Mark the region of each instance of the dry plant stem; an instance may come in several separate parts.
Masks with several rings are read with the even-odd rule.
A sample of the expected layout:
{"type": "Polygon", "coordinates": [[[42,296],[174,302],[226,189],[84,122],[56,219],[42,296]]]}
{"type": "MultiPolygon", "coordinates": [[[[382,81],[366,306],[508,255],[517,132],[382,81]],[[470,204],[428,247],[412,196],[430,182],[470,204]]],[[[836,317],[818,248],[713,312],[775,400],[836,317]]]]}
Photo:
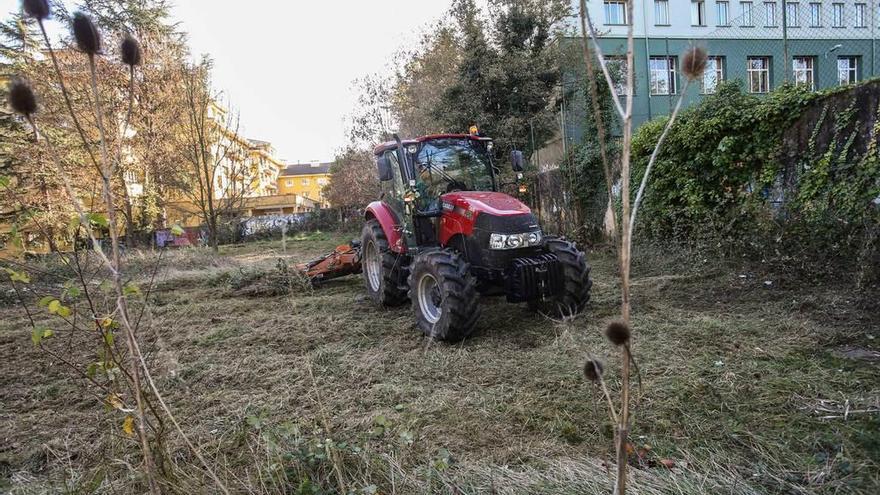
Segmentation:
{"type": "Polygon", "coordinates": [[[58,75],[59,83],[65,103],[73,120],[75,126],[89,156],[91,161],[96,169],[100,172],[100,167],[87,139],[84,131],[73,109],[69,94],[55,53],[42,20],[39,18],[38,23],[51,58],[56,74],[58,75]]]}
{"type": "MultiPolygon", "coordinates": [[[[583,44],[584,59],[586,64],[588,88],[592,102],[592,111],[597,130],[601,158],[603,165],[606,182],[606,187],[610,204],[612,199],[613,181],[612,172],[610,162],[608,155],[604,120],[600,106],[598,90],[596,82],[593,76],[595,72],[591,52],[589,46],[589,42],[586,37],[587,29],[586,17],[587,13],[586,0],[580,0],[580,19],[582,32],[584,33],[583,44]]],[[[612,208],[612,221],[616,233],[617,230],[617,223],[616,214],[612,208]]]]}
{"type": "MultiPolygon", "coordinates": [[[[595,30],[589,11],[583,4],[582,15],[585,17],[590,37],[596,47],[595,53],[611,93],[612,100],[619,115],[623,119],[625,119],[626,114],[619,97],[614,89],[615,85],[612,77],[608,69],[606,60],[602,51],[599,47],[598,40],[598,35],[595,30]]],[[[630,2],[628,2],[628,10],[631,10],[630,2]]],[[[627,68],[629,73],[631,66],[627,68]]],[[[587,76],[592,78],[592,75],[587,76]]]]}
{"type": "Polygon", "coordinates": [[[116,156],[109,172],[110,177],[114,176],[117,168],[121,166],[122,153],[124,140],[125,140],[133,110],[135,84],[135,77],[134,66],[129,66],[129,80],[128,103],[126,115],[121,134],[118,141],[116,156]]]}
{"type": "Polygon", "coordinates": [[[691,81],[689,78],[685,84],[680,94],[675,107],[660,137],[650,158],[640,185],[632,210],[630,221],[631,228],[635,228],[637,213],[645,192],[649,177],[657,158],[666,139],[678,116],[691,81]]]}
{"type": "Polygon", "coordinates": [[[137,424],[138,432],[144,457],[146,476],[151,493],[160,494],[159,488],[155,478],[155,464],[146,431],[146,418],[137,351],[136,336],[128,321],[127,305],[125,299],[120,270],[120,257],[115,207],[110,179],[105,128],[104,130],[101,98],[97,83],[97,74],[94,54],[89,54],[89,60],[90,78],[94,101],[94,110],[100,135],[101,155],[103,165],[100,169],[103,188],[103,195],[108,215],[108,224],[112,248],[111,276],[117,297],[117,306],[125,331],[135,395],[137,424]]]}

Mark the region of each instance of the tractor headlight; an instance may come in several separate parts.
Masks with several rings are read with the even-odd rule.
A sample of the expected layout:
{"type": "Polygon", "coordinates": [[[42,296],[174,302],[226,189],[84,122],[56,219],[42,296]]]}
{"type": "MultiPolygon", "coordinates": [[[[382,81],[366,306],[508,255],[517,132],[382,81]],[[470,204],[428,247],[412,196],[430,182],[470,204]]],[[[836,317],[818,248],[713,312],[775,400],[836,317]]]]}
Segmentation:
{"type": "Polygon", "coordinates": [[[540,245],[543,240],[542,232],[533,232],[521,234],[491,234],[490,239],[490,249],[495,250],[502,250],[515,249],[540,245]]]}

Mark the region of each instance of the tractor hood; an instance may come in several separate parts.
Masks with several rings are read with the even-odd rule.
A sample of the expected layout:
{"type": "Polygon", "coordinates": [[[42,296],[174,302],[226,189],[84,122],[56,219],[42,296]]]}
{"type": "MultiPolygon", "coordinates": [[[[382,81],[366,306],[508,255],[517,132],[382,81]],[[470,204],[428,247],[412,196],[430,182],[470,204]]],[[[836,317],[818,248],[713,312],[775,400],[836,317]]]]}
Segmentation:
{"type": "Polygon", "coordinates": [[[441,197],[445,209],[458,209],[461,211],[468,211],[475,215],[484,213],[496,216],[508,216],[528,214],[532,212],[527,206],[518,200],[506,194],[495,192],[457,192],[444,195],[441,197]]]}

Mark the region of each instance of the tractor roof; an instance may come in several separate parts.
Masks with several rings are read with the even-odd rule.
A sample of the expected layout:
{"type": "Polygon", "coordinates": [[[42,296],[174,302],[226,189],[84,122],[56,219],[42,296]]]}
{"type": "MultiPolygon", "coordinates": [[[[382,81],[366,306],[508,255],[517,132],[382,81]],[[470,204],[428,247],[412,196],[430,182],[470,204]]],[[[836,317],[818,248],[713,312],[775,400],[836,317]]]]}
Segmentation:
{"type": "MultiPolygon", "coordinates": [[[[423,142],[438,139],[471,139],[477,141],[491,141],[491,138],[468,134],[436,134],[419,137],[419,138],[401,141],[405,145],[423,143],[423,142]]],[[[378,155],[386,151],[396,149],[397,145],[396,141],[389,141],[374,147],[374,154],[378,155]]]]}

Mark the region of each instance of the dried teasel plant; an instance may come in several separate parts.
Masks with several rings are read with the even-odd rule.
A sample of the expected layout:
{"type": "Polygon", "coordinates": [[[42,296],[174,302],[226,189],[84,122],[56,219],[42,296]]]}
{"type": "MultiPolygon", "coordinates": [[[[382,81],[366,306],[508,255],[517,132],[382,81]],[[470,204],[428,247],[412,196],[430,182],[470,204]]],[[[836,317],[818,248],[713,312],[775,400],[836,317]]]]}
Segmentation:
{"type": "MultiPolygon", "coordinates": [[[[33,327],[33,341],[53,357],[81,374],[105,395],[102,401],[112,408],[128,412],[122,430],[137,435],[143,456],[143,472],[150,494],[163,493],[159,480],[160,474],[155,459],[163,441],[149,438],[146,430],[153,429],[159,434],[163,429],[162,422],[168,419],[223,494],[229,493],[212,468],[183,430],[154,382],[138,340],[136,330],[141,318],[131,314],[128,301],[132,291],[123,278],[119,227],[115,200],[111,180],[121,158],[122,139],[118,144],[119,148],[111,159],[104,124],[104,112],[95,59],[102,53],[101,32],[86,14],[77,13],[72,17],[71,32],[79,50],[87,56],[91,83],[91,97],[93,116],[99,131],[100,158],[85,133],[80,122],[88,120],[74,110],[64,77],[44,24],[51,14],[48,1],[24,0],[23,11],[38,22],[68,112],[80,137],[89,161],[95,168],[101,180],[103,205],[107,218],[101,221],[109,232],[111,247],[107,250],[98,242],[92,228],[93,219],[104,216],[85,210],[48,136],[42,135],[36,114],[38,110],[37,99],[31,86],[24,80],[14,79],[10,88],[9,106],[31,124],[38,147],[42,145],[54,164],[79,220],[77,227],[85,230],[90,239],[93,249],[110,275],[114,307],[110,316],[100,314],[89,294],[90,286],[83,274],[78,256],[72,260],[62,254],[61,259],[70,266],[74,264],[88,302],[88,313],[81,319],[76,318],[75,309],[64,306],[58,298],[48,303],[51,312],[71,324],[74,330],[89,330],[83,326],[93,324],[102,341],[103,367],[111,363],[119,368],[125,386],[98,383],[90,372],[86,373],[61,355],[41,345],[44,340],[55,336],[52,330],[38,328],[24,298],[18,297],[33,327]],[[121,353],[110,342],[114,328],[122,331],[127,349],[127,362],[122,362],[121,353]],[[134,408],[124,405],[123,392],[131,393],[135,402],[134,408]]],[[[128,109],[121,135],[126,134],[132,113],[136,66],[142,62],[139,43],[132,36],[124,36],[120,48],[121,61],[129,67],[128,109]]],[[[27,274],[6,269],[13,283],[30,283],[27,274]]]]}
{"type": "MultiPolygon", "coordinates": [[[[662,133],[655,146],[634,201],[631,197],[631,162],[633,131],[634,65],[633,0],[625,1],[627,28],[625,83],[626,91],[623,101],[615,90],[616,85],[599,42],[599,37],[585,0],[580,0],[580,17],[584,48],[584,56],[594,118],[601,113],[592,66],[597,62],[606,81],[614,108],[620,120],[623,137],[620,158],[621,218],[619,228],[618,249],[621,284],[621,320],[609,326],[606,335],[612,343],[621,349],[621,374],[619,412],[615,408],[603,380],[599,381],[608,400],[611,416],[616,425],[617,474],[615,484],[615,494],[622,495],[626,492],[627,480],[627,448],[629,432],[631,365],[639,372],[632,353],[631,282],[632,241],[638,213],[653,167],[671,128],[675,123],[690,84],[701,78],[706,66],[707,58],[705,50],[699,47],[691,47],[684,53],[682,70],[686,77],[686,81],[662,133]]],[[[610,166],[606,164],[605,169],[609,196],[613,196],[610,166]]],[[[604,163],[607,159],[607,146],[600,141],[604,163]]],[[[602,124],[598,119],[596,125],[602,130],[602,124]]]]}

